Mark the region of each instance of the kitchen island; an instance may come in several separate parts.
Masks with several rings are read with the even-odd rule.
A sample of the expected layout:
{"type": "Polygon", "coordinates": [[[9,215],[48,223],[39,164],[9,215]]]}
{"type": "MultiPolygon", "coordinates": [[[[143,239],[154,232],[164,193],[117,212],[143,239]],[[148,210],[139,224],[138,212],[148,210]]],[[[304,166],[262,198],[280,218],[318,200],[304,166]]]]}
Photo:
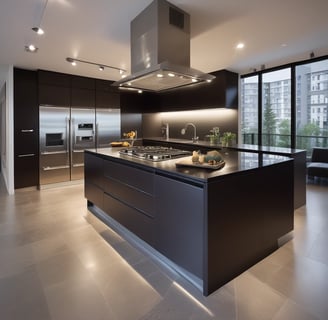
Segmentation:
{"type": "Polygon", "coordinates": [[[222,154],[226,165],[221,170],[210,170],[188,167],[177,167],[176,163],[185,158],[153,162],[126,156],[119,153],[119,148],[101,149],[85,151],[85,196],[88,201],[88,209],[94,213],[99,212],[109,216],[154,249],[199,281],[204,295],[208,295],[277,249],[279,239],[293,230],[293,159],[281,156],[234,151],[222,154]]]}

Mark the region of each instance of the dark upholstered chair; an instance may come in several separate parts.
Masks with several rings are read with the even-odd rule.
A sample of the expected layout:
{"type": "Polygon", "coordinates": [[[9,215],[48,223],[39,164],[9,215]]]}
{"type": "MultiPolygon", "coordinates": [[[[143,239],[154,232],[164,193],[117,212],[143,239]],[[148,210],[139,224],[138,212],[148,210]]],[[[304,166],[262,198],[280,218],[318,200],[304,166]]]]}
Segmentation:
{"type": "Polygon", "coordinates": [[[313,148],[311,161],[307,167],[307,170],[308,176],[315,177],[328,177],[328,148],[313,148]]]}

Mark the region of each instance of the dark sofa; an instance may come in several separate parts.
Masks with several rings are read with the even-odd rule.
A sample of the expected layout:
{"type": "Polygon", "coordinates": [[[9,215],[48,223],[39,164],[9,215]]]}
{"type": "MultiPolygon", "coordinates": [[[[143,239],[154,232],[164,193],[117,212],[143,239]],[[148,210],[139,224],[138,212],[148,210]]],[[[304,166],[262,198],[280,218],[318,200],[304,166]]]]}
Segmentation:
{"type": "Polygon", "coordinates": [[[309,177],[323,177],[328,178],[328,148],[321,148],[315,147],[317,148],[313,148],[311,160],[308,165],[307,168],[307,173],[309,177]]]}

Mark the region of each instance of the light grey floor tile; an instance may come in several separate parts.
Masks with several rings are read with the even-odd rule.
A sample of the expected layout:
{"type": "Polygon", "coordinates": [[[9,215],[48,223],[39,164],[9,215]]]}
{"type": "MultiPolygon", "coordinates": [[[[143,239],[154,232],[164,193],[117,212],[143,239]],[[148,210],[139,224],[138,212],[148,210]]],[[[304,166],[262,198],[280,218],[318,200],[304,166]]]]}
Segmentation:
{"type": "Polygon", "coordinates": [[[48,320],[52,319],[48,309],[46,299],[42,285],[38,277],[38,274],[35,268],[31,266],[24,269],[21,273],[5,278],[0,278],[0,318],[6,320],[35,320],[37,319],[48,320]]]}
{"type": "Polygon", "coordinates": [[[11,320],[21,319],[46,320],[84,319],[137,320],[173,319],[202,320],[208,319],[237,320],[245,319],[302,320],[325,320],[328,313],[328,242],[327,186],[311,184],[307,186],[307,205],[295,211],[295,228],[292,239],[269,256],[207,297],[180,276],[128,243],[87,211],[82,185],[45,190],[20,191],[13,196],[7,195],[0,183],[0,319],[11,320]]]}

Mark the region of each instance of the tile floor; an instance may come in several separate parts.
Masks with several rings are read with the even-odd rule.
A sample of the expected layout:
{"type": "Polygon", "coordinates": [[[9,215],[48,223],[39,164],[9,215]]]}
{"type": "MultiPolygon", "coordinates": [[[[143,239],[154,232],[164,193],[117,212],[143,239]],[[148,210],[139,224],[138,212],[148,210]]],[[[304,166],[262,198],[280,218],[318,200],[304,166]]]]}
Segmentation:
{"type": "Polygon", "coordinates": [[[203,297],[201,293],[178,275],[158,264],[154,260],[130,245],[87,211],[82,185],[38,191],[34,190],[19,191],[13,196],[7,195],[2,184],[0,188],[0,320],[62,320],[87,319],[134,320],[167,319],[171,320],[236,319],[312,320],[317,319],[328,319],[328,185],[311,183],[307,185],[307,205],[295,211],[295,236],[277,251],[208,297],[203,297]]]}

